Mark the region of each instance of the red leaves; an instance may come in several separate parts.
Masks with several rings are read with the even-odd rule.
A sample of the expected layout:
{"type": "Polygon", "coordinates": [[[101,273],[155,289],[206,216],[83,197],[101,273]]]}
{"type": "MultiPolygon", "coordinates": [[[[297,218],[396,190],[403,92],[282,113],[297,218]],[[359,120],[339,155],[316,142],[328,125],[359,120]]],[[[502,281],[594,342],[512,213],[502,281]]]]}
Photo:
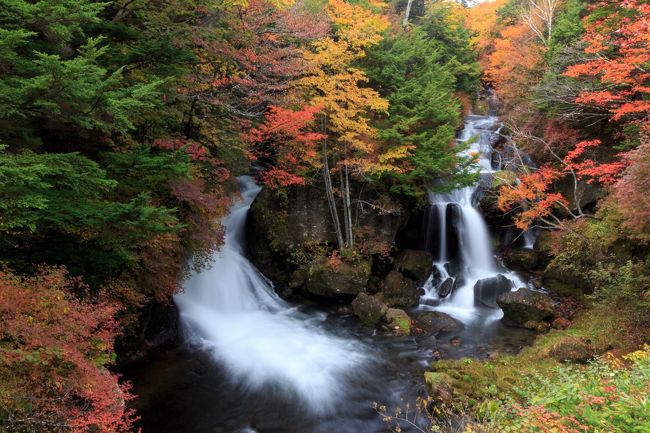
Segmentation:
{"type": "Polygon", "coordinates": [[[645,66],[650,63],[650,5],[642,0],[626,0],[613,5],[612,2],[599,2],[592,9],[592,13],[603,12],[607,14],[603,19],[593,20],[589,16],[585,18],[586,32],[583,39],[589,44],[584,53],[595,55],[592,60],[566,68],[565,75],[576,78],[583,77],[593,77],[606,87],[606,90],[583,91],[577,98],[575,102],[605,108],[612,114],[611,120],[647,118],[650,113],[650,73],[645,66]]]}
{"type": "Polygon", "coordinates": [[[103,367],[111,362],[113,341],[118,329],[115,306],[102,302],[94,303],[78,301],[71,292],[86,291],[79,279],[69,278],[63,268],[42,269],[35,277],[22,278],[7,272],[0,272],[0,378],[3,394],[3,407],[8,425],[18,431],[63,431],[77,433],[107,433],[128,431],[134,417],[125,407],[125,401],[131,398],[128,392],[129,387],[118,383],[118,378],[103,367]]]}
{"type": "Polygon", "coordinates": [[[305,183],[304,177],[310,170],[318,165],[318,154],[316,150],[316,143],[324,136],[310,131],[310,127],[320,107],[308,106],[296,111],[275,106],[271,106],[263,123],[250,131],[244,137],[252,146],[254,156],[262,163],[266,165],[266,169],[260,177],[265,184],[275,189],[295,185],[301,185],[305,183]]]}

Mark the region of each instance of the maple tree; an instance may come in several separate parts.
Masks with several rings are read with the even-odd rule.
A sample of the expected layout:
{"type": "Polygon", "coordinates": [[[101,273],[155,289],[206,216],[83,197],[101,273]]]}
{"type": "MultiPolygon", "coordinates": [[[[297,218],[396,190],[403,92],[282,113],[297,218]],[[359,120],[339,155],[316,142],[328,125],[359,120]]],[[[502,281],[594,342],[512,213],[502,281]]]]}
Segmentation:
{"type": "Polygon", "coordinates": [[[105,302],[79,301],[73,293],[82,293],[87,289],[79,278],[70,278],[63,268],[43,268],[33,277],[19,277],[7,271],[0,271],[0,395],[0,428],[4,431],[56,432],[87,433],[95,432],[112,433],[129,431],[135,417],[125,404],[131,397],[128,384],[118,384],[118,377],[105,368],[113,361],[113,341],[118,331],[118,324],[115,319],[116,307],[105,302]]]}
{"type": "Polygon", "coordinates": [[[591,78],[595,83],[594,89],[584,90],[575,98],[577,103],[604,108],[609,112],[613,121],[621,120],[630,121],[636,120],[647,121],[650,115],[650,72],[646,69],[650,61],[650,6],[647,2],[638,0],[627,0],[619,2],[599,2],[592,6],[589,14],[585,19],[586,31],[582,39],[588,44],[584,52],[590,57],[587,61],[570,66],[565,70],[565,75],[576,78],[591,78]]]}
{"type": "Polygon", "coordinates": [[[275,189],[296,185],[304,185],[306,175],[319,166],[319,159],[316,147],[318,141],[325,137],[321,134],[312,132],[312,125],[320,107],[306,107],[296,111],[275,106],[271,106],[265,117],[265,122],[251,130],[244,136],[252,145],[253,156],[257,162],[266,162],[266,168],[260,176],[263,183],[275,189]]]}

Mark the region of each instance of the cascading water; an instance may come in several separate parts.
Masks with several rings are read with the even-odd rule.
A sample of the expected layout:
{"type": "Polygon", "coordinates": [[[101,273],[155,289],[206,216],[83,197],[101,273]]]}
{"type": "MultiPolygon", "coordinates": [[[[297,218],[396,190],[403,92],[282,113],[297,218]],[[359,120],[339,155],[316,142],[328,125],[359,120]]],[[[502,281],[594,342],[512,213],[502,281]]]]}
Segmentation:
{"type": "Polygon", "coordinates": [[[272,285],[243,255],[244,228],[248,209],[260,189],[250,177],[240,177],[242,200],[231,207],[230,213],[223,221],[226,230],[225,243],[220,251],[215,253],[210,268],[194,275],[186,284],[185,291],[175,297],[188,338],[212,353],[228,372],[232,380],[253,390],[268,387],[276,392],[286,393],[288,397],[295,396],[313,412],[321,413],[329,411],[346,393],[347,374],[369,360],[369,356],[362,351],[359,342],[330,335],[319,328],[319,317],[306,316],[280,299],[274,291],[272,285]]]}
{"type": "Polygon", "coordinates": [[[490,116],[467,116],[463,131],[457,141],[469,145],[463,152],[466,156],[478,155],[477,167],[482,179],[476,185],[455,190],[447,194],[430,194],[425,224],[425,247],[434,257],[434,272],[425,285],[419,308],[445,312],[466,323],[472,323],[481,318],[492,321],[501,317],[502,313],[494,303],[494,298],[501,292],[527,285],[515,274],[498,265],[493,256],[489,235],[485,221],[475,206],[476,194],[482,181],[488,180],[493,172],[491,164],[492,141],[497,136],[498,118],[490,116]]]}

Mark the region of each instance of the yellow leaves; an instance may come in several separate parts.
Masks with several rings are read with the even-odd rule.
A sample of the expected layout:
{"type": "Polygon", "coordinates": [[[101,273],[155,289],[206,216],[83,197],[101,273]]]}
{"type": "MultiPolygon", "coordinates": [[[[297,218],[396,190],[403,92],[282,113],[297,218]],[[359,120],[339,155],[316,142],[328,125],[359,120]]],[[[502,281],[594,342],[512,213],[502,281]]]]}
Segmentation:
{"type": "MultiPolygon", "coordinates": [[[[388,29],[388,22],[387,18],[362,7],[348,3],[342,0],[329,0],[327,11],[328,15],[336,27],[336,32],[340,41],[344,41],[357,51],[378,44],[382,39],[382,33],[388,29]]],[[[377,7],[384,7],[384,3],[379,1],[375,1],[371,4],[377,7]]]]}

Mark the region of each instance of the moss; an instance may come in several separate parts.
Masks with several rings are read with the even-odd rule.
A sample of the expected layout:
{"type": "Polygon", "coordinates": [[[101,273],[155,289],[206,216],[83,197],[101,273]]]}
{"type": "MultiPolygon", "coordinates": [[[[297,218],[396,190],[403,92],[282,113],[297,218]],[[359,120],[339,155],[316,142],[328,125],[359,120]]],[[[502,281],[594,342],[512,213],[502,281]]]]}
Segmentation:
{"type": "Polygon", "coordinates": [[[454,384],[455,404],[458,408],[476,410],[481,403],[493,398],[504,399],[517,395],[516,390],[524,386],[531,375],[540,375],[551,376],[561,363],[549,356],[550,352],[568,339],[584,339],[589,340],[595,354],[601,354],[610,350],[625,352],[634,350],[650,337],[650,329],[635,327],[623,308],[613,308],[612,305],[598,304],[582,311],[578,314],[571,327],[565,330],[552,330],[546,334],[538,336],[533,345],[523,349],[518,355],[499,355],[492,359],[485,360],[467,359],[438,361],[432,365],[432,372],[445,374],[452,378],[454,384]]]}

